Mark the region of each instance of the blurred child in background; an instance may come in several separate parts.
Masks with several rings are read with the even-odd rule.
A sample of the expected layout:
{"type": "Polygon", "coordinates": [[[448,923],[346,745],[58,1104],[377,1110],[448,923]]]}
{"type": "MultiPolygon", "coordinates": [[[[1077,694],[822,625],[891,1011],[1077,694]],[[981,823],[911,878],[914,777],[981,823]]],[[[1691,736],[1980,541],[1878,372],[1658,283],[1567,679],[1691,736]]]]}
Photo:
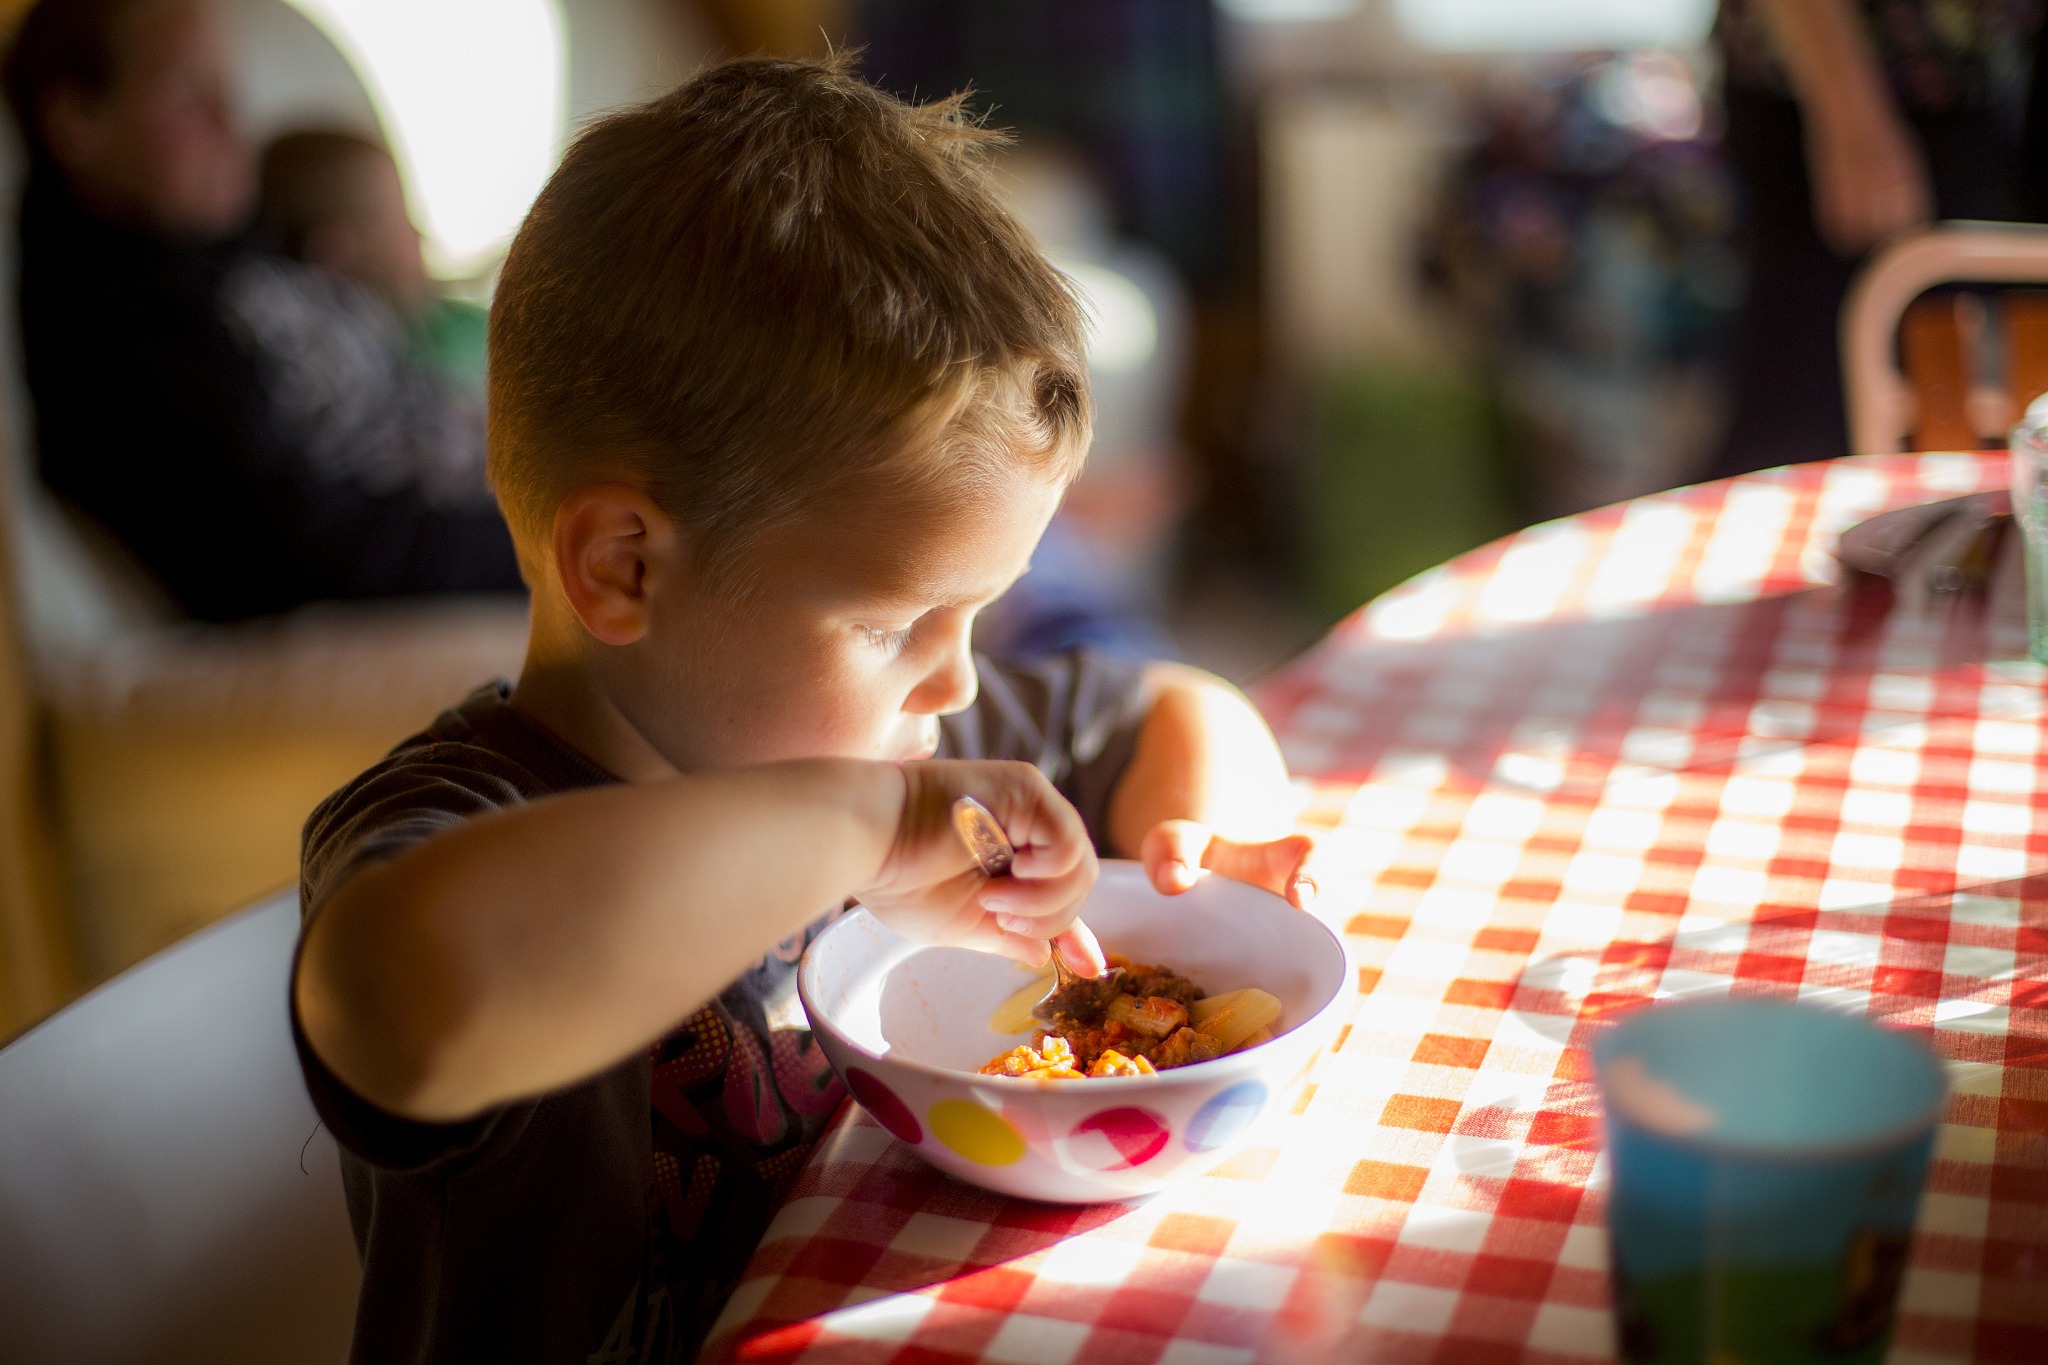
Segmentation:
{"type": "Polygon", "coordinates": [[[486,309],[445,294],[429,274],[422,255],[420,234],[410,217],[398,169],[388,150],[372,140],[349,132],[311,130],[289,133],[272,141],[262,154],[259,224],[276,248],[292,258],[360,284],[381,298],[407,327],[416,361],[471,398],[482,399],[485,374],[486,309]]]}

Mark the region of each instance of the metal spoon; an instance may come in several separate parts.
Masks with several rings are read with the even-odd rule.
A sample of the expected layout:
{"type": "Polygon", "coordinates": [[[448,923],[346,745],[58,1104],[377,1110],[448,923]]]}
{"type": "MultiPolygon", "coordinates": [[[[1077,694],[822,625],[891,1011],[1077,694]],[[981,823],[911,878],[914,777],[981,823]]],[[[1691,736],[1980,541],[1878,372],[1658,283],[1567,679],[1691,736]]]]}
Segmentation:
{"type": "MultiPolygon", "coordinates": [[[[1088,1013],[1100,1008],[1114,994],[1113,983],[1123,974],[1120,968],[1109,967],[1098,978],[1083,978],[1065,963],[1056,940],[1049,945],[1056,982],[1031,1010],[1034,1017],[1049,1023],[1059,1013],[1088,1013]]],[[[984,874],[991,879],[1008,875],[1015,858],[1014,848],[992,813],[974,798],[963,794],[950,808],[956,832],[984,874]]]]}

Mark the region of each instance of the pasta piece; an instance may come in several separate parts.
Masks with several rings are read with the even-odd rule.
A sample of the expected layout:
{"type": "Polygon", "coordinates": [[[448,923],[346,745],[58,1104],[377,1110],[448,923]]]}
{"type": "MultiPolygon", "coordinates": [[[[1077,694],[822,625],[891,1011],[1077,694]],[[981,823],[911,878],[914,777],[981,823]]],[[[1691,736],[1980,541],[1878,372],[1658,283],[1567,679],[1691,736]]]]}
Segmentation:
{"type": "Polygon", "coordinates": [[[1066,1039],[1058,1035],[1046,1035],[1035,1045],[1020,1045],[993,1059],[981,1069],[981,1074],[1027,1079],[1050,1080],[1085,1079],[1066,1039]]]}
{"type": "Polygon", "coordinates": [[[1233,1051],[1242,1051],[1272,1041],[1275,1036],[1271,1027],[1259,1029],[1242,1041],[1233,1051]]]}
{"type": "Polygon", "coordinates": [[[1241,989],[1222,993],[1196,1000],[1189,1008],[1189,1023],[1199,1029],[1208,1018],[1219,1010],[1237,1001],[1246,993],[1241,989]]]}
{"type": "Polygon", "coordinates": [[[1032,1012],[1034,1007],[1050,988],[1054,978],[1050,972],[1038,976],[1028,985],[1019,989],[998,1006],[990,1017],[989,1027],[992,1032],[1003,1035],[1026,1032],[1033,1028],[1036,1022],[1032,1012]]]}
{"type": "Polygon", "coordinates": [[[1077,1070],[1075,1058],[1068,1040],[1060,1035],[1048,1035],[1038,1042],[1037,1047],[1043,1061],[1042,1069],[1058,1069],[1077,1070]]]}
{"type": "Polygon", "coordinates": [[[1127,1057],[1114,1049],[1105,1049],[1086,1073],[1088,1078],[1132,1076],[1157,1074],[1155,1068],[1143,1055],[1127,1057]]]}
{"type": "Polygon", "coordinates": [[[1108,1003],[1107,1016],[1110,1021],[1123,1024],[1126,1028],[1153,1038],[1165,1038],[1188,1023],[1188,1011],[1176,1002],[1162,997],[1150,997],[1139,1000],[1127,994],[1118,994],[1108,1003]]]}
{"type": "Polygon", "coordinates": [[[1042,1064],[1039,1055],[1027,1046],[1021,1045],[992,1059],[980,1069],[980,1074],[1016,1076],[1023,1075],[1042,1064]]]}
{"type": "Polygon", "coordinates": [[[1238,998],[1208,1014],[1199,1029],[1226,1052],[1234,1050],[1254,1033],[1275,1023],[1281,1014],[1282,1006],[1278,998],[1264,991],[1249,988],[1237,994],[1238,998]]]}

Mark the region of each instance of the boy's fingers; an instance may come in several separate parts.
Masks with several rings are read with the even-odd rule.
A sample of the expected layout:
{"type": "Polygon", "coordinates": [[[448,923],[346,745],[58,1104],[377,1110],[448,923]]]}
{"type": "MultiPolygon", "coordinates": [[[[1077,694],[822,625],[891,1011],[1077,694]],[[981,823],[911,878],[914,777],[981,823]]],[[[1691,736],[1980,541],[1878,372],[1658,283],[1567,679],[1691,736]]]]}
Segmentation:
{"type": "Polygon", "coordinates": [[[1315,842],[1308,835],[1296,834],[1269,841],[1241,843],[1216,836],[1209,845],[1204,865],[1218,874],[1264,888],[1285,897],[1299,908],[1304,908],[1314,897],[1318,888],[1305,867],[1315,842]]]}
{"type": "Polygon", "coordinates": [[[1019,785],[1005,805],[1004,825],[1016,850],[1015,873],[1024,878],[1047,878],[1071,871],[1084,863],[1093,863],[1093,847],[1085,825],[1076,809],[1041,772],[1027,764],[1016,764],[1019,785]]]}
{"type": "Polygon", "coordinates": [[[1050,844],[1036,842],[1017,845],[1011,871],[1021,879],[1041,881],[1073,873],[1092,860],[1093,848],[1082,829],[1073,841],[1050,844]]]}
{"type": "Polygon", "coordinates": [[[1216,836],[1207,826],[1191,820],[1169,820],[1156,825],[1147,833],[1140,847],[1139,859],[1155,889],[1166,895],[1176,895],[1189,890],[1199,881],[1208,851],[1216,836]]]}
{"type": "Polygon", "coordinates": [[[1076,920],[1056,937],[1063,960],[1076,974],[1088,979],[1094,979],[1107,969],[1106,958],[1098,940],[1085,923],[1076,920]]]}
{"type": "Polygon", "coordinates": [[[1046,941],[1007,931],[992,917],[983,916],[970,930],[949,941],[950,945],[1001,955],[1034,969],[1043,967],[1049,962],[1049,952],[1046,941]]]}
{"type": "Polygon", "coordinates": [[[1036,969],[1047,966],[1050,958],[1049,948],[1046,940],[1008,932],[999,932],[995,947],[997,951],[1027,967],[1036,969]]]}
{"type": "Polygon", "coordinates": [[[1047,806],[1034,810],[1009,831],[1016,853],[1012,871],[1022,877],[1040,879],[1063,874],[1092,859],[1093,847],[1085,826],[1061,798],[1058,807],[1047,806]]]}
{"type": "Polygon", "coordinates": [[[978,894],[979,904],[992,914],[1025,920],[1052,921],[1036,930],[1039,937],[1048,937],[1070,921],[1091,890],[1100,868],[1091,854],[1066,872],[1050,877],[1006,877],[987,882],[978,894]]]}

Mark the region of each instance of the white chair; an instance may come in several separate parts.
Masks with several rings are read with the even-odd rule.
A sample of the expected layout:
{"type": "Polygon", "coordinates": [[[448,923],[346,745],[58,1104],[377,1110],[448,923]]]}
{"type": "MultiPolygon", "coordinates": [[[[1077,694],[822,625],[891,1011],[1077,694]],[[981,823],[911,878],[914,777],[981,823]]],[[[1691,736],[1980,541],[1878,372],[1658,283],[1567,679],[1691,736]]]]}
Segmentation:
{"type": "MultiPolygon", "coordinates": [[[[1841,364],[1852,454],[1898,452],[1918,418],[1929,417],[1894,357],[1902,319],[1919,295],[1940,284],[1963,283],[2048,285],[2048,228],[2023,224],[1954,222],[1937,224],[1899,238],[1879,251],[1856,279],[1844,304],[1840,329],[1841,364]]],[[[1934,381],[1972,390],[1949,395],[1954,411],[1942,428],[1964,433],[1955,444],[1983,444],[1969,439],[1971,429],[1980,437],[1999,433],[2040,390],[2035,338],[2014,334],[2007,337],[2007,389],[1986,391],[1971,383],[1973,339],[1950,343],[1956,353],[1935,359],[1935,367],[1956,370],[1934,381]]]]}
{"type": "Polygon", "coordinates": [[[202,931],[104,985],[0,1050],[0,1362],[10,1365],[339,1362],[346,1357],[359,1272],[339,1178],[336,1149],[307,1100],[288,1032],[285,991],[299,916],[295,897],[282,894],[202,931]]]}

